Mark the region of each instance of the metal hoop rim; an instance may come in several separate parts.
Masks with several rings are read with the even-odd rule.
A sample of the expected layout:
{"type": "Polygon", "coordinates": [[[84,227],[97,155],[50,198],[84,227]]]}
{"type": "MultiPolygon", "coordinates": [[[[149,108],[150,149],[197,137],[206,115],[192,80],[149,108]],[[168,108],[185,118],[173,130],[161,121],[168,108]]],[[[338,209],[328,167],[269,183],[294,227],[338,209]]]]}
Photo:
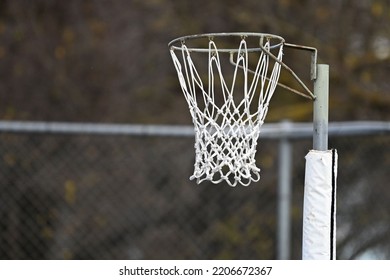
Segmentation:
{"type": "MultiPolygon", "coordinates": [[[[178,50],[182,51],[184,50],[183,46],[187,40],[188,41],[199,39],[207,38],[212,41],[214,37],[239,37],[243,38],[252,37],[257,37],[261,39],[265,38],[266,39],[275,39],[280,41],[275,44],[270,46],[270,49],[277,48],[281,46],[285,43],[285,39],[282,37],[277,35],[265,33],[245,32],[229,32],[227,33],[209,33],[190,35],[179,37],[175,39],[168,43],[168,47],[172,50],[178,50]],[[179,42],[180,46],[176,46],[179,42]]],[[[187,47],[186,50],[193,52],[209,52],[209,48],[195,48],[187,47]]],[[[218,49],[218,53],[219,52],[235,53],[239,51],[238,49],[218,49]]],[[[247,51],[250,52],[256,52],[261,51],[264,49],[259,47],[260,48],[248,48],[247,51]]]]}

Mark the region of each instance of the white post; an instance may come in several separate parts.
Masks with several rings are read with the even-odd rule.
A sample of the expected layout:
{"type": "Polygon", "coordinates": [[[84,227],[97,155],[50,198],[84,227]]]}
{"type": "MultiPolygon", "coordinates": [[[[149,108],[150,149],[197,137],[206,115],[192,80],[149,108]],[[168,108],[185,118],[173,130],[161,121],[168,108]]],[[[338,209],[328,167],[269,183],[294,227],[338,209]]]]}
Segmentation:
{"type": "Polygon", "coordinates": [[[335,259],[335,215],[337,160],[337,154],[335,150],[328,150],[328,106],[329,84],[329,66],[321,64],[317,66],[317,76],[314,82],[314,94],[316,98],[313,105],[313,149],[306,156],[305,182],[304,195],[303,218],[302,259],[327,260],[335,259]]]}
{"type": "Polygon", "coordinates": [[[321,64],[317,64],[317,76],[314,82],[314,94],[316,98],[313,105],[313,123],[314,127],[313,136],[313,149],[315,150],[324,151],[328,150],[328,110],[329,82],[329,65],[321,64]]]}

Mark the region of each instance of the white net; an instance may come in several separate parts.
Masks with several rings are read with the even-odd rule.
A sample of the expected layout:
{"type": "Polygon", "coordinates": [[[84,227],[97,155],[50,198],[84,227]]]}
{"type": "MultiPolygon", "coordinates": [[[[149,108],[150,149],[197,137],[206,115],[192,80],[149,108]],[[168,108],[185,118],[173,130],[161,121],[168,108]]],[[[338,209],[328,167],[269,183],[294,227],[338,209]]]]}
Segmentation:
{"type": "MultiPolygon", "coordinates": [[[[261,126],[267,113],[270,100],[277,85],[281,66],[270,58],[268,54],[273,47],[268,39],[260,40],[260,47],[256,53],[249,55],[246,39],[242,38],[237,49],[230,53],[231,62],[234,66],[234,70],[228,81],[225,79],[219,51],[213,39],[209,39],[208,52],[207,76],[203,77],[198,73],[197,68],[190,55],[196,50],[187,47],[185,42],[181,42],[181,59],[176,55],[175,50],[171,48],[170,52],[177,72],[181,87],[189,107],[195,129],[195,157],[194,172],[190,179],[196,179],[198,184],[207,179],[215,184],[225,180],[230,186],[235,186],[239,183],[246,186],[252,182],[260,180],[260,169],[256,166],[255,153],[261,126]],[[256,66],[252,72],[248,67],[249,63],[256,66]],[[207,79],[207,83],[203,83],[202,79],[207,79]]],[[[278,44],[275,57],[281,62],[283,44],[278,44]]]]}

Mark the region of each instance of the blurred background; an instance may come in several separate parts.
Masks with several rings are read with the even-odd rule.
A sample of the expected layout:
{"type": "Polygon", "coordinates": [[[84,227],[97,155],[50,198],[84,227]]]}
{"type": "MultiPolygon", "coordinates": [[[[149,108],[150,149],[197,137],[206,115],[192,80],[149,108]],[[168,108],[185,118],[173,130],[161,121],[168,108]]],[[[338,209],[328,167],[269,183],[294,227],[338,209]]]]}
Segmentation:
{"type": "MultiPolygon", "coordinates": [[[[47,122],[191,125],[191,119],[167,47],[169,41],[179,36],[198,33],[247,31],[277,34],[285,38],[287,42],[318,48],[319,63],[330,64],[330,121],[390,121],[390,6],[388,0],[268,0],[215,1],[163,0],[83,0],[56,1],[48,0],[0,0],[0,121],[42,121],[47,122]]],[[[278,140],[260,139],[256,161],[262,170],[262,179],[249,187],[235,187],[203,183],[198,186],[187,178],[192,174],[194,160],[193,137],[71,134],[29,131],[22,133],[3,129],[0,135],[0,259],[276,259],[278,245],[276,240],[277,222],[278,140]]],[[[339,151],[337,254],[339,259],[390,259],[390,176],[389,133],[376,135],[331,137],[328,144],[339,151]]],[[[304,157],[311,147],[311,138],[292,141],[293,149],[290,259],[301,259],[301,251],[304,157]]],[[[312,122],[312,102],[278,88],[271,103],[266,122],[272,123],[287,119],[293,122],[312,122]]],[[[284,59],[309,85],[309,59],[306,54],[286,49],[284,59]]],[[[294,86],[294,82],[289,75],[281,75],[281,82],[294,86]]]]}

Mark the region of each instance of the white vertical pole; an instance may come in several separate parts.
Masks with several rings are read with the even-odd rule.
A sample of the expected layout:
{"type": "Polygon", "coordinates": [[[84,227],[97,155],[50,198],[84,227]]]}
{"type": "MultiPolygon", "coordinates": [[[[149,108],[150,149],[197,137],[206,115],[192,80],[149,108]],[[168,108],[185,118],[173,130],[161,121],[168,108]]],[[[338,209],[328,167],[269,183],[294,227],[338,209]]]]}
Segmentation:
{"type": "Polygon", "coordinates": [[[313,105],[313,150],[309,152],[306,159],[304,199],[303,220],[303,228],[302,259],[323,259],[335,259],[335,196],[336,186],[335,182],[337,165],[337,154],[333,151],[328,151],[328,107],[329,85],[329,65],[319,64],[317,67],[317,76],[314,82],[314,94],[316,98],[313,105]]]}
{"type": "Polygon", "coordinates": [[[328,110],[329,82],[329,65],[323,64],[317,64],[317,76],[314,82],[314,94],[316,98],[313,102],[313,149],[315,150],[324,151],[328,150],[328,110]]]}
{"type": "MultiPolygon", "coordinates": [[[[277,259],[282,260],[286,260],[290,259],[291,221],[291,192],[292,154],[291,143],[289,139],[284,137],[280,139],[279,148],[279,169],[278,196],[278,216],[277,223],[278,221],[277,232],[277,259]]],[[[287,129],[291,126],[291,123],[285,121],[282,125],[287,129]]]]}

